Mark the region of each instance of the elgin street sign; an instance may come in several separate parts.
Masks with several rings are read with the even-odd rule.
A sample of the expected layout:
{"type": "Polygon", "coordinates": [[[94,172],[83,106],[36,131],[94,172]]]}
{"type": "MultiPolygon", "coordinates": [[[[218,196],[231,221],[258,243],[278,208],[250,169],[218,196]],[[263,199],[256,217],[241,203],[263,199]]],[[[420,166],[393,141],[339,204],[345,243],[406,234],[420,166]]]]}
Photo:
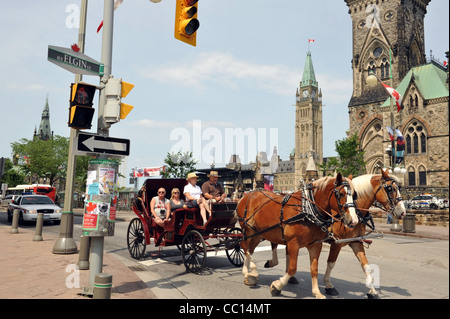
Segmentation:
{"type": "Polygon", "coordinates": [[[73,51],[72,49],[54,46],[48,46],[48,61],[53,63],[75,74],[92,75],[103,76],[104,72],[104,65],[97,61],[82,53],[73,51]]]}
{"type": "Polygon", "coordinates": [[[85,133],[79,133],[75,144],[78,152],[85,153],[108,154],[112,155],[125,156],[129,156],[130,152],[130,140],[103,136],[85,133]]]}

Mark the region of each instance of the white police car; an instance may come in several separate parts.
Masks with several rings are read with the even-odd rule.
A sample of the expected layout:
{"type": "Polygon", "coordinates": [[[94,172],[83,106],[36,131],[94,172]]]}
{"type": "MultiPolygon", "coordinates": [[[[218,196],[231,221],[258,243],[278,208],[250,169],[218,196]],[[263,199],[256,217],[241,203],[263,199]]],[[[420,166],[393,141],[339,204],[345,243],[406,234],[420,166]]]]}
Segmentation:
{"type": "Polygon", "coordinates": [[[7,213],[8,217],[8,221],[12,221],[14,210],[17,209],[19,210],[19,223],[22,224],[28,221],[36,221],[39,213],[44,213],[44,221],[52,221],[56,224],[59,224],[61,220],[62,209],[58,206],[48,197],[44,195],[21,195],[23,196],[18,196],[9,204],[7,213]]]}

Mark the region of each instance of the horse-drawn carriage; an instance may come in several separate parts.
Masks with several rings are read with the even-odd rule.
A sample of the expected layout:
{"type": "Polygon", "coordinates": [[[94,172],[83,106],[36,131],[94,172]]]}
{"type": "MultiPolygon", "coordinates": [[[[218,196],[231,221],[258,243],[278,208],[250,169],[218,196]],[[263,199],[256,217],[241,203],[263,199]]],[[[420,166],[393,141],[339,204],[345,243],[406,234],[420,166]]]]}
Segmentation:
{"type": "MultiPolygon", "coordinates": [[[[162,187],[170,194],[173,188],[183,189],[188,181],[181,179],[147,179],[139,192],[137,200],[133,203],[133,210],[137,217],[130,221],[127,233],[127,243],[130,256],[136,259],[143,259],[146,248],[153,238],[155,247],[176,246],[180,249],[183,262],[189,272],[198,273],[204,268],[207,256],[207,251],[225,250],[227,256],[231,263],[238,267],[243,266],[244,256],[239,244],[242,234],[241,229],[234,226],[236,222],[235,213],[236,203],[228,202],[212,205],[211,215],[205,225],[200,215],[199,208],[182,208],[172,211],[171,218],[164,222],[164,227],[158,226],[151,215],[150,203],[152,198],[157,195],[157,190],[162,187]]],[[[180,196],[183,200],[185,196],[180,196]]]]}

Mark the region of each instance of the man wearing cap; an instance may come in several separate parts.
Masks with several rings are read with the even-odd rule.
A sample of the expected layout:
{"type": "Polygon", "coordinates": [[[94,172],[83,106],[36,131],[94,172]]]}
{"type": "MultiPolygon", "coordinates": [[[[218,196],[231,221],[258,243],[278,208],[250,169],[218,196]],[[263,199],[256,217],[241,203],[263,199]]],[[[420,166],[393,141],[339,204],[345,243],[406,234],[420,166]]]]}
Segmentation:
{"type": "Polygon", "coordinates": [[[226,192],[225,194],[223,188],[218,182],[218,178],[220,177],[217,171],[210,171],[210,172],[209,176],[208,174],[209,180],[202,184],[202,192],[204,197],[214,203],[218,203],[223,202],[226,197],[227,197],[226,192]]]}

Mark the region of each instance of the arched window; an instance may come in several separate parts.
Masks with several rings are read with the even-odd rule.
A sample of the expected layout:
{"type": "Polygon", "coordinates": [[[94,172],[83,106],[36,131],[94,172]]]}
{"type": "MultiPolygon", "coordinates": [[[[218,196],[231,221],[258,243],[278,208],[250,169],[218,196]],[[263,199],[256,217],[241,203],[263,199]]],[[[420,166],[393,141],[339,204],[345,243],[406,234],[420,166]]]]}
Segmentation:
{"type": "Polygon", "coordinates": [[[406,155],[415,154],[423,154],[427,153],[427,133],[423,124],[416,120],[413,120],[407,128],[405,136],[406,150],[406,155]]]}
{"type": "Polygon", "coordinates": [[[411,146],[411,137],[412,136],[408,135],[406,137],[406,152],[407,154],[411,154],[412,147],[411,146]]]}
{"type": "Polygon", "coordinates": [[[421,149],[421,153],[426,153],[426,138],[424,133],[421,133],[420,138],[421,149]]]}
{"type": "Polygon", "coordinates": [[[425,168],[422,166],[420,166],[419,169],[419,184],[420,186],[427,185],[427,176],[425,168]]]}
{"type": "Polygon", "coordinates": [[[389,78],[390,74],[389,70],[390,70],[389,66],[389,62],[388,62],[387,58],[383,58],[382,62],[380,66],[381,70],[381,77],[382,79],[389,78]]]}
{"type": "Polygon", "coordinates": [[[414,133],[413,138],[413,150],[414,154],[418,154],[419,152],[419,146],[418,137],[416,133],[414,133]]]}
{"type": "Polygon", "coordinates": [[[415,171],[413,167],[409,167],[408,170],[408,185],[411,186],[416,186],[416,176],[415,171]]]}

